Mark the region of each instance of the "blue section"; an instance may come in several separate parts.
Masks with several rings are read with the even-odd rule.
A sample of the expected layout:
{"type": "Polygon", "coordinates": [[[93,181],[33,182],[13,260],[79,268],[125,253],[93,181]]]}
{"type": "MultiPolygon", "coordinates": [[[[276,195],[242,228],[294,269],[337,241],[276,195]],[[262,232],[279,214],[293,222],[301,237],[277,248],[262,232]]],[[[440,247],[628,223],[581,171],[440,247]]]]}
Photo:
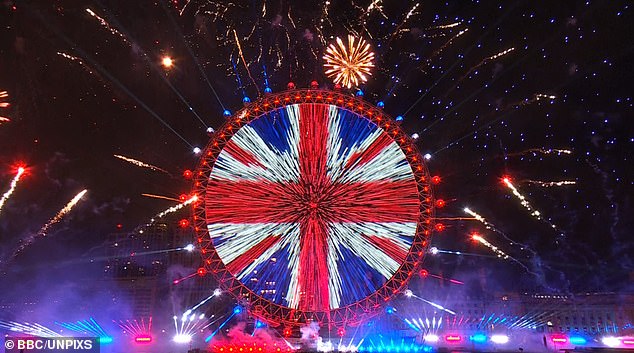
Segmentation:
{"type": "Polygon", "coordinates": [[[276,261],[269,260],[264,262],[255,268],[256,273],[252,272],[244,276],[241,281],[245,285],[259,296],[271,301],[276,304],[288,306],[288,304],[285,299],[286,291],[290,284],[291,275],[287,265],[289,261],[288,256],[289,252],[287,246],[275,252],[271,257],[276,259],[276,261]],[[275,293],[261,293],[262,290],[275,290],[275,293]]]}
{"type": "Polygon", "coordinates": [[[337,263],[337,267],[339,272],[339,276],[343,279],[341,284],[342,294],[340,306],[345,306],[366,297],[374,292],[383,285],[386,279],[376,270],[370,266],[352,250],[344,246],[340,246],[341,256],[337,263]]]}
{"type": "Polygon", "coordinates": [[[339,120],[339,128],[342,147],[339,152],[341,156],[346,149],[349,149],[359,145],[371,134],[380,128],[369,120],[351,112],[338,108],[339,120]]]}
{"type": "Polygon", "coordinates": [[[288,139],[288,131],[290,131],[290,122],[285,108],[280,108],[264,115],[250,122],[248,125],[253,128],[272,150],[276,150],[280,152],[285,152],[289,150],[288,139]]]}

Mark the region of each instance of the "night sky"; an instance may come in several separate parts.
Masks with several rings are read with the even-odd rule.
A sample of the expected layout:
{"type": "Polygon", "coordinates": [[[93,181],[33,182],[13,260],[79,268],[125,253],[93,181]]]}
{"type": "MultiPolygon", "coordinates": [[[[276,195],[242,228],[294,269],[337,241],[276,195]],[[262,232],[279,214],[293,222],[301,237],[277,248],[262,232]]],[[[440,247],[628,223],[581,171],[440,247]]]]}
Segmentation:
{"type": "MultiPolygon", "coordinates": [[[[193,147],[204,147],[209,139],[205,127],[219,128],[223,121],[223,109],[239,110],[244,94],[255,100],[265,87],[265,77],[274,92],[283,91],[290,80],[303,88],[316,79],[324,89],[334,87],[322,70],[324,46],[350,33],[366,38],[377,54],[376,67],[368,82],[361,86],[369,103],[384,101],[387,114],[405,117],[401,127],[409,134],[419,134],[417,144],[422,154],[430,153],[429,172],[442,178],[435,196],[446,201],[437,218],[470,217],[462,211],[466,205],[484,217],[509,239],[474,220],[442,220],[447,229],[434,236],[432,247],[486,256],[427,255],[428,271],[463,280],[485,273],[493,290],[577,292],[633,290],[634,242],[632,235],[634,168],[633,89],[634,35],[632,7],[627,1],[458,1],[444,2],[386,1],[369,8],[370,2],[333,0],[326,8],[323,1],[113,1],[0,1],[0,6],[0,91],[7,90],[10,107],[0,108],[0,116],[11,119],[0,123],[0,192],[6,192],[19,164],[28,168],[15,191],[0,211],[0,266],[7,279],[48,277],[65,277],[69,268],[54,265],[68,259],[83,258],[120,224],[123,230],[132,230],[175,202],[140,196],[146,193],[176,197],[191,190],[190,182],[181,176],[184,170],[197,167],[193,147]],[[12,254],[24,239],[34,234],[82,189],[89,189],[85,198],[64,219],[14,258],[12,254]],[[492,257],[493,252],[468,238],[475,231],[523,264],[492,257]],[[541,213],[543,221],[533,218],[501,180],[507,175],[530,204],[541,213]],[[135,166],[114,157],[116,153],[168,170],[171,175],[135,166]],[[537,182],[571,181],[575,184],[547,187],[537,182]],[[161,58],[167,55],[175,61],[172,68],[161,67],[161,58]],[[249,73],[239,54],[233,31],[237,33],[249,73]],[[497,58],[490,57],[511,48],[515,49],[497,58]],[[90,16],[87,7],[106,21],[90,16]]],[[[188,215],[184,210],[175,219],[188,215]]]]}

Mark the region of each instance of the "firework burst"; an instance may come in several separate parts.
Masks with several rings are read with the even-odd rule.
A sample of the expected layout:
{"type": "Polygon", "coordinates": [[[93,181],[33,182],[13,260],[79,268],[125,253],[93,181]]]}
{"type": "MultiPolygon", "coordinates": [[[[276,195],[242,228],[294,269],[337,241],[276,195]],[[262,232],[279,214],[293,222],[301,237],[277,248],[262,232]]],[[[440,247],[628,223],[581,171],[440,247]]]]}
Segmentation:
{"type": "Polygon", "coordinates": [[[115,154],[114,157],[115,157],[139,167],[149,169],[153,171],[156,171],[171,175],[168,171],[164,169],[135,159],[120,155],[115,154]]]}
{"type": "Polygon", "coordinates": [[[349,35],[347,43],[344,43],[340,38],[336,38],[336,42],[326,48],[326,53],[323,57],[326,63],[324,64],[326,76],[333,79],[334,83],[350,88],[359,84],[367,81],[367,76],[371,76],[371,70],[374,66],[374,52],[371,51],[370,44],[360,38],[349,35]]]}

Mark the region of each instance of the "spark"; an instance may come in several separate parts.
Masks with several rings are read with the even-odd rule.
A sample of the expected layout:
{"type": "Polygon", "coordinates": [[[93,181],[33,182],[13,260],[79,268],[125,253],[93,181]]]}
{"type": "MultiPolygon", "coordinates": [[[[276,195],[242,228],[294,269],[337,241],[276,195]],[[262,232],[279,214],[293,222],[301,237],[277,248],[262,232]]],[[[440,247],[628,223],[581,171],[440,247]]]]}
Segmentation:
{"type": "Polygon", "coordinates": [[[3,207],[6,202],[14,192],[21,177],[24,173],[26,168],[22,167],[18,167],[18,170],[15,176],[11,182],[10,185],[9,189],[3,194],[2,198],[0,198],[0,211],[1,213],[3,207]]]}
{"type": "Polygon", "coordinates": [[[143,196],[153,198],[166,200],[180,202],[180,200],[179,199],[161,195],[150,194],[144,193],[140,195],[143,196]]]}
{"type": "Polygon", "coordinates": [[[539,220],[544,222],[551,226],[552,229],[557,229],[557,226],[542,217],[541,212],[531,206],[529,202],[526,200],[525,196],[521,194],[517,188],[513,185],[511,181],[508,177],[504,177],[502,180],[504,183],[520,201],[520,203],[526,210],[530,212],[530,215],[534,217],[539,220]]]}
{"type": "Polygon", "coordinates": [[[499,257],[503,259],[508,259],[511,257],[510,256],[489,242],[477,233],[472,233],[471,236],[472,239],[477,241],[487,247],[499,257]]]}
{"type": "Polygon", "coordinates": [[[343,41],[337,37],[336,42],[327,47],[326,52],[323,58],[326,63],[324,64],[326,76],[333,78],[334,84],[340,84],[349,88],[367,81],[367,76],[371,75],[371,70],[374,66],[374,54],[370,49],[370,44],[363,39],[348,35],[348,44],[347,48],[343,41]]]}
{"type": "Polygon", "coordinates": [[[46,236],[47,233],[51,226],[61,221],[74,207],[83,197],[87,192],[88,190],[85,189],[79,193],[72,199],[47,223],[38,231],[37,236],[46,236]]]}
{"type": "Polygon", "coordinates": [[[149,164],[143,162],[138,160],[127,157],[120,155],[115,154],[114,157],[115,157],[139,167],[149,169],[153,171],[156,171],[161,172],[167,174],[171,176],[169,172],[162,168],[149,164]]]}
{"type": "Polygon", "coordinates": [[[537,185],[543,187],[556,187],[570,185],[575,185],[577,181],[562,180],[564,181],[552,181],[548,182],[542,181],[532,180],[528,179],[530,180],[525,180],[524,182],[531,184],[537,185]]]}
{"type": "Polygon", "coordinates": [[[91,16],[99,21],[100,25],[106,29],[113,35],[118,37],[122,39],[126,44],[131,45],[131,44],[125,36],[111,25],[103,18],[98,15],[93,11],[89,8],[86,8],[86,12],[91,16]]]}
{"type": "Polygon", "coordinates": [[[410,10],[400,24],[395,29],[390,37],[390,41],[388,41],[388,47],[391,40],[399,33],[404,32],[406,32],[401,29],[405,24],[410,17],[416,14],[416,10],[420,5],[420,3],[416,3],[410,10]]]}

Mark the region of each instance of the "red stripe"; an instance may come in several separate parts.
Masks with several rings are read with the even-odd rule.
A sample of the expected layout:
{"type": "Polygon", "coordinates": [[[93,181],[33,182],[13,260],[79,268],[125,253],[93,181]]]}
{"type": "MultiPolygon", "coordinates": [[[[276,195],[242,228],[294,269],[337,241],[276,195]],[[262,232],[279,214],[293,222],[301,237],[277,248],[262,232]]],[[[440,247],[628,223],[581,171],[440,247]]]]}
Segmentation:
{"type": "Polygon", "coordinates": [[[223,150],[230,154],[230,155],[241,163],[245,165],[253,165],[263,167],[265,166],[257,159],[257,157],[250,152],[243,149],[234,142],[234,140],[229,140],[226,144],[223,150]]]}
{"type": "Polygon", "coordinates": [[[386,147],[390,145],[393,141],[386,133],[381,133],[370,145],[367,149],[355,152],[349,159],[346,165],[346,169],[354,166],[359,167],[364,165],[372,160],[382,152],[386,147]]]}
{"type": "Polygon", "coordinates": [[[323,216],[319,215],[318,211],[323,211],[318,204],[322,202],[323,189],[332,183],[327,174],[327,161],[328,151],[327,147],[328,135],[328,111],[329,107],[325,105],[310,104],[300,106],[299,130],[300,134],[299,145],[300,182],[304,187],[303,213],[307,216],[302,218],[300,233],[300,247],[298,275],[300,293],[303,293],[298,306],[303,310],[320,311],[329,311],[328,271],[327,262],[328,249],[327,244],[328,229],[323,216]],[[308,209],[305,202],[309,204],[308,209]]]}
{"type": "MultiPolygon", "coordinates": [[[[290,183],[279,183],[260,181],[216,181],[210,180],[205,198],[207,222],[212,223],[295,223],[307,217],[306,205],[297,199],[297,195],[303,193],[301,185],[290,183]]],[[[416,184],[413,180],[400,181],[333,184],[328,191],[332,196],[322,201],[328,213],[326,220],[332,222],[416,222],[419,214],[416,184]]]]}
{"type": "Polygon", "coordinates": [[[300,107],[299,130],[300,135],[299,144],[299,158],[301,182],[308,184],[315,188],[325,185],[329,182],[327,174],[327,157],[328,153],[327,149],[328,133],[328,106],[319,104],[305,104],[300,107]]]}
{"type": "Polygon", "coordinates": [[[280,236],[277,235],[273,236],[269,236],[264,239],[260,242],[249,249],[232,261],[226,266],[230,273],[236,275],[246,268],[250,263],[258,258],[268,249],[275,245],[281,238],[280,236]]]}
{"type": "Polygon", "coordinates": [[[384,252],[393,259],[399,263],[403,263],[407,254],[407,251],[398,246],[397,243],[390,239],[372,235],[363,235],[367,240],[380,250],[384,252]]]}
{"type": "Polygon", "coordinates": [[[300,294],[299,309],[311,311],[325,311],[329,310],[328,270],[327,263],[328,248],[327,241],[328,232],[327,225],[315,218],[311,217],[306,222],[301,223],[300,248],[298,271],[299,288],[300,294]]]}

